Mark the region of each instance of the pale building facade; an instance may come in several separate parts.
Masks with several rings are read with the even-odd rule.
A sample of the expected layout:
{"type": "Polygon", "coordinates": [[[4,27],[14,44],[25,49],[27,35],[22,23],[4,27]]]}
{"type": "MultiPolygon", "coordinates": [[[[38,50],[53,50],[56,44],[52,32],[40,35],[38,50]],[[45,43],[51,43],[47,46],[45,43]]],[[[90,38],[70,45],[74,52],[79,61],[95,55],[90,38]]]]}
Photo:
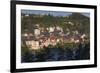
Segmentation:
{"type": "Polygon", "coordinates": [[[40,48],[39,43],[38,41],[30,40],[31,41],[26,41],[26,45],[31,49],[36,50],[40,48]]]}
{"type": "Polygon", "coordinates": [[[35,29],[34,32],[35,36],[41,35],[40,34],[40,30],[39,29],[35,29]]]}

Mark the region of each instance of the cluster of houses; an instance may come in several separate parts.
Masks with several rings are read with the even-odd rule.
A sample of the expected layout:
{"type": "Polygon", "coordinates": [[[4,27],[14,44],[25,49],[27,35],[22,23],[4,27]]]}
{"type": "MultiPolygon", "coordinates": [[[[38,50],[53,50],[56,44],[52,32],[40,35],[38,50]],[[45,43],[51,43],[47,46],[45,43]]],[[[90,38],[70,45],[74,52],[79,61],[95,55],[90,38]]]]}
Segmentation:
{"type": "MultiPolygon", "coordinates": [[[[52,27],[46,28],[46,32],[44,29],[44,28],[38,26],[40,25],[36,24],[37,28],[35,30],[34,28],[34,33],[26,32],[22,34],[22,39],[24,39],[25,43],[27,46],[28,47],[31,49],[35,50],[45,47],[43,46],[48,47],[50,45],[54,46],[58,44],[56,43],[62,43],[60,44],[67,43],[75,43],[84,42],[86,37],[88,36],[85,34],[79,34],[79,32],[77,30],[72,32],[76,34],[72,36],[71,34],[70,36],[70,32],[64,33],[62,28],[58,26],[56,27],[52,27]]],[[[67,30],[69,30],[68,28],[67,30]]],[[[23,41],[22,42],[23,44],[23,41]]]]}

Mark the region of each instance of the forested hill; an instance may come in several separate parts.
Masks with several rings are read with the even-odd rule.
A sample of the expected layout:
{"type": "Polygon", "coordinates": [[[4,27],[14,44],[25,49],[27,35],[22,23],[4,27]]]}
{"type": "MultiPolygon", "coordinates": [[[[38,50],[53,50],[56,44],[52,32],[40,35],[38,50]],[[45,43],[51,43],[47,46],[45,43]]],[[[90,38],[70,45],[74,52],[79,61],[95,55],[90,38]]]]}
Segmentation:
{"type": "Polygon", "coordinates": [[[86,20],[90,18],[86,16],[79,13],[73,13],[68,17],[71,19],[80,20],[84,20],[85,19],[86,20]]]}
{"type": "Polygon", "coordinates": [[[90,31],[90,18],[80,13],[72,13],[71,15],[67,16],[54,16],[49,14],[47,15],[43,15],[29,14],[27,17],[26,14],[21,13],[23,14],[21,14],[22,18],[22,23],[21,21],[22,25],[21,23],[22,32],[25,32],[26,28],[29,32],[33,32],[33,30],[36,26],[36,24],[39,24],[39,26],[44,28],[51,27],[59,26],[63,28],[64,31],[66,31],[67,27],[70,31],[74,31],[77,30],[81,33],[89,33],[90,31]]]}

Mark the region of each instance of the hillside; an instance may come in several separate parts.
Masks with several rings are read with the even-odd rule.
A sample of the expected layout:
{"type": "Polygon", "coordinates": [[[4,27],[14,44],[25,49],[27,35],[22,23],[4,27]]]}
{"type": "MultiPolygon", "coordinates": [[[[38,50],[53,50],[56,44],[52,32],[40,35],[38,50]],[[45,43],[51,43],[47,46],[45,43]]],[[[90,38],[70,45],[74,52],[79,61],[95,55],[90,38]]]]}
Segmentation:
{"type": "Polygon", "coordinates": [[[45,15],[40,15],[30,14],[29,16],[25,16],[25,14],[22,14],[23,18],[22,19],[22,32],[25,32],[26,28],[29,32],[33,32],[33,29],[37,27],[35,27],[37,23],[38,24],[40,25],[38,26],[45,28],[53,26],[53,27],[57,26],[61,26],[59,27],[63,28],[64,32],[65,30],[65,33],[67,28],[71,30],[69,31],[75,31],[76,29],[81,33],[89,33],[90,28],[90,24],[89,17],[87,17],[79,13],[73,13],[69,16],[63,17],[59,16],[61,17],[50,15],[51,14],[45,15]],[[72,23],[73,25],[70,24],[72,23]],[[69,23],[70,21],[71,23],[69,23]]]}

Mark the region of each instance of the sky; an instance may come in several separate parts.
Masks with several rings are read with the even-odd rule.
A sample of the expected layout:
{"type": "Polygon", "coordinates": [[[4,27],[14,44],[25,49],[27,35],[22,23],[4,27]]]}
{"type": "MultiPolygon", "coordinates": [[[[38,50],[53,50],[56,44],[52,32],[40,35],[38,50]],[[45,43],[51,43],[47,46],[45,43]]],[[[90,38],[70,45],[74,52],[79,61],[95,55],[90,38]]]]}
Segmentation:
{"type": "MultiPolygon", "coordinates": [[[[21,13],[28,14],[34,14],[47,15],[49,14],[55,16],[64,16],[62,17],[67,16],[68,16],[72,14],[72,12],[68,12],[56,11],[49,11],[37,10],[21,10],[21,13]]],[[[90,13],[81,13],[84,15],[88,17],[90,16],[90,13]]]]}

